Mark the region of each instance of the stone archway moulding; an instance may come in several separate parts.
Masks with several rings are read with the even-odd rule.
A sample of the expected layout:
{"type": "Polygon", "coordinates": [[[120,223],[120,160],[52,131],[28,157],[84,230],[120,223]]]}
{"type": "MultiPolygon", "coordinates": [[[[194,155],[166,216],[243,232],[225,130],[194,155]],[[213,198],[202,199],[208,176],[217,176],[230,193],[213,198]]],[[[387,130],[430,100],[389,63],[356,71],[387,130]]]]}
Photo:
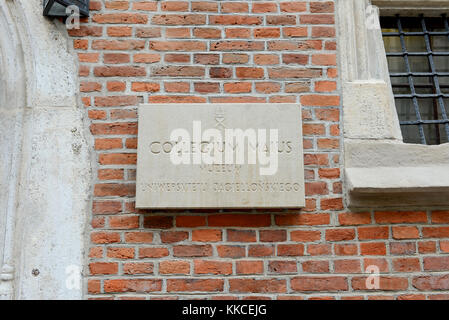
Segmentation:
{"type": "Polygon", "coordinates": [[[90,138],[83,121],[83,112],[78,106],[78,87],[76,57],[71,48],[66,31],[61,23],[48,20],[42,16],[42,0],[5,0],[0,3],[0,27],[2,31],[0,42],[0,185],[2,192],[0,196],[0,299],[81,299],[83,291],[81,273],[84,263],[84,240],[83,236],[89,203],[91,183],[91,163],[88,139],[90,138]]]}
{"type": "Polygon", "coordinates": [[[349,207],[362,210],[372,208],[386,208],[449,207],[449,144],[434,146],[428,146],[403,143],[389,76],[388,66],[381,31],[378,25],[379,18],[378,13],[371,5],[378,5],[382,14],[394,14],[402,7],[402,13],[413,14],[424,13],[428,15],[441,14],[449,11],[449,0],[406,0],[337,0],[337,17],[338,51],[343,102],[344,159],[345,169],[345,198],[349,207]]]}

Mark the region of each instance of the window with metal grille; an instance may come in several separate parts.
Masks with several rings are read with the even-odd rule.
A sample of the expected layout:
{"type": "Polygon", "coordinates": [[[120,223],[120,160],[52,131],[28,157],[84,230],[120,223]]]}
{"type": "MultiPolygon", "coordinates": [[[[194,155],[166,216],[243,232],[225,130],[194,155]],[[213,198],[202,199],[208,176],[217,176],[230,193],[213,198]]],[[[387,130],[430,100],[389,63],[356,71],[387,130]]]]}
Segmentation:
{"type": "Polygon", "coordinates": [[[449,142],[449,25],[447,16],[434,18],[426,17],[397,17],[381,17],[381,23],[382,31],[388,62],[392,86],[404,141],[410,143],[436,145],[449,142]]]}

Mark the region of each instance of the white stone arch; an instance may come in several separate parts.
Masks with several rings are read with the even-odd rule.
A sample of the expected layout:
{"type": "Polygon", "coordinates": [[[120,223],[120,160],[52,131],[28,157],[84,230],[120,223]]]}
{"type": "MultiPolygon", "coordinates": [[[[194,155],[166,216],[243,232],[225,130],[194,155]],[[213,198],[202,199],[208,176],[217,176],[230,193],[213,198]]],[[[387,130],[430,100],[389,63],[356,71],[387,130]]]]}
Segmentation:
{"type": "Polygon", "coordinates": [[[83,290],[81,277],[77,278],[73,271],[77,266],[81,271],[84,264],[84,228],[90,201],[91,163],[88,139],[90,138],[83,121],[83,111],[78,106],[78,87],[76,57],[72,50],[63,24],[42,17],[42,0],[5,0],[0,3],[0,77],[1,81],[0,88],[0,299],[81,299],[83,290]],[[40,270],[37,276],[32,274],[33,269],[40,270]],[[72,280],[67,288],[67,280],[72,280]]]}

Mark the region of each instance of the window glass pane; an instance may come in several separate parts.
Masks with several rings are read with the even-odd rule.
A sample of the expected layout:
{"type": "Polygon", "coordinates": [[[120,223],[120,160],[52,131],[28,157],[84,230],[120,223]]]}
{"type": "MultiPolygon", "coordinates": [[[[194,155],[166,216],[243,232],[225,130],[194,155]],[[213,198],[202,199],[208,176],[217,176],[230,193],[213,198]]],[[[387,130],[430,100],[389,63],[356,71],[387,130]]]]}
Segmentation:
{"type": "Polygon", "coordinates": [[[408,143],[424,143],[424,136],[427,144],[439,144],[448,142],[449,125],[448,121],[449,109],[449,98],[439,96],[438,94],[449,95],[449,31],[445,26],[443,18],[412,17],[390,17],[381,19],[382,31],[384,35],[384,42],[387,55],[388,65],[391,75],[391,82],[396,102],[396,106],[404,139],[408,143]],[[407,75],[410,70],[411,76],[407,75]]]}
{"type": "Polygon", "coordinates": [[[396,105],[398,112],[399,120],[402,121],[416,121],[417,119],[416,114],[412,100],[413,99],[399,99],[397,100],[396,101],[396,105]]]}
{"type": "Polygon", "coordinates": [[[404,125],[400,127],[404,138],[404,142],[409,143],[419,144],[422,142],[421,141],[419,133],[418,126],[410,125],[404,125]]]}
{"type": "Polygon", "coordinates": [[[388,65],[389,65],[389,69],[391,73],[402,73],[406,72],[406,70],[405,61],[403,57],[393,57],[389,56],[391,57],[387,57],[388,65]]]}

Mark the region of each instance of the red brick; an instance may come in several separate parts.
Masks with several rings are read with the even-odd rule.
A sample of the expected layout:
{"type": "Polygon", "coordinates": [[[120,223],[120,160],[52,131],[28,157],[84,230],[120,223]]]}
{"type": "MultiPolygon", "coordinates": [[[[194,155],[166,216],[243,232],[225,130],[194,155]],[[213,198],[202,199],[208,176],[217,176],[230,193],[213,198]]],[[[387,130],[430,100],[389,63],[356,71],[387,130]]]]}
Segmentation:
{"type": "Polygon", "coordinates": [[[397,240],[406,239],[414,239],[419,238],[419,231],[417,227],[396,226],[395,226],[393,227],[392,228],[393,238],[397,240]]]}
{"type": "Polygon", "coordinates": [[[152,70],[152,75],[155,76],[178,77],[200,77],[204,76],[205,71],[204,67],[192,66],[165,66],[161,67],[157,67],[152,70]]]}
{"type": "Polygon", "coordinates": [[[328,66],[335,66],[336,64],[336,54],[313,54],[312,57],[312,63],[313,65],[328,66]]]}
{"type": "Polygon", "coordinates": [[[208,217],[209,226],[222,227],[267,227],[271,225],[271,219],[270,215],[266,214],[256,214],[252,215],[236,214],[219,214],[217,215],[212,215],[208,217]]]}
{"type": "Polygon", "coordinates": [[[225,3],[221,3],[221,12],[225,13],[229,13],[248,12],[249,10],[249,8],[248,3],[244,2],[223,2],[225,3]]]}
{"type": "Polygon", "coordinates": [[[300,242],[312,242],[317,241],[321,239],[321,232],[317,230],[318,231],[306,230],[294,230],[296,231],[291,231],[290,236],[291,241],[300,242]]]}
{"type": "Polygon", "coordinates": [[[236,75],[238,78],[255,79],[259,79],[264,77],[264,71],[262,68],[242,67],[236,67],[236,75]]]}
{"type": "Polygon", "coordinates": [[[253,279],[246,278],[242,279],[229,279],[230,292],[237,293],[285,293],[287,290],[286,280],[274,279],[253,279]]]}
{"type": "Polygon", "coordinates": [[[232,71],[230,68],[216,67],[212,67],[214,68],[210,68],[209,73],[210,77],[213,78],[231,78],[232,76],[232,71]]]}
{"type": "Polygon", "coordinates": [[[183,241],[188,239],[189,235],[189,233],[185,231],[162,231],[160,234],[161,242],[164,243],[174,243],[183,241]]]}
{"type": "Polygon", "coordinates": [[[165,2],[161,2],[161,10],[164,11],[187,11],[189,6],[189,3],[186,1],[163,1],[165,2]]]}
{"type": "Polygon", "coordinates": [[[153,274],[154,268],[154,267],[153,263],[138,263],[132,262],[134,263],[124,263],[123,266],[123,273],[127,275],[148,274],[153,274]]]}
{"type": "MultiPolygon", "coordinates": [[[[267,54],[255,54],[254,57],[254,61],[255,65],[271,65],[278,64],[279,62],[279,58],[277,55],[267,54]]],[[[247,61],[243,62],[241,63],[246,63],[247,61]]]]}
{"type": "Polygon", "coordinates": [[[449,227],[423,227],[422,232],[424,238],[448,238],[449,236],[449,227]]]}
{"type": "Polygon", "coordinates": [[[303,1],[290,1],[288,2],[281,2],[280,5],[279,3],[281,12],[303,12],[307,10],[307,3],[303,1]]]}
{"type": "Polygon", "coordinates": [[[93,275],[106,275],[117,274],[118,270],[118,263],[112,262],[98,262],[94,263],[90,263],[89,266],[90,274],[93,275]]]}
{"type": "Polygon", "coordinates": [[[120,242],[120,234],[115,232],[95,232],[91,233],[91,241],[94,243],[98,244],[102,244],[115,243],[120,242]]]}
{"type": "Polygon", "coordinates": [[[130,197],[135,196],[135,184],[129,184],[109,183],[105,183],[101,184],[96,184],[94,187],[94,195],[98,197],[113,196],[126,196],[130,197]]]}
{"type": "Polygon", "coordinates": [[[423,260],[424,266],[424,270],[427,271],[448,271],[449,269],[449,257],[425,257],[423,260]]]}
{"type": "Polygon", "coordinates": [[[393,259],[392,264],[393,262],[393,270],[396,272],[417,272],[421,270],[419,259],[417,258],[395,258],[397,259],[393,259]]]}
{"type": "Polygon", "coordinates": [[[192,241],[205,242],[217,242],[222,240],[222,231],[217,229],[204,229],[198,230],[198,229],[192,231],[192,241]]]}
{"type": "Polygon", "coordinates": [[[449,241],[440,241],[440,248],[443,253],[449,253],[449,241]]]}
{"type": "Polygon", "coordinates": [[[137,77],[146,76],[146,72],[145,68],[141,67],[133,66],[101,66],[99,67],[95,67],[94,70],[94,75],[97,77],[137,77]]]}
{"type": "Polygon", "coordinates": [[[149,63],[147,64],[155,63],[160,61],[160,55],[158,54],[136,53],[133,57],[135,63],[149,63]]]}
{"type": "Polygon", "coordinates": [[[153,241],[153,233],[149,232],[129,232],[125,233],[125,241],[128,243],[152,243],[153,241]]]}
{"type": "Polygon", "coordinates": [[[93,214],[113,214],[120,213],[122,210],[122,203],[119,201],[94,201],[92,210],[93,214]]]}
{"type": "Polygon", "coordinates": [[[286,261],[280,260],[282,261],[269,261],[268,268],[269,272],[273,273],[282,274],[287,274],[292,273],[296,274],[297,272],[297,262],[295,261],[286,261]]]}
{"type": "Polygon", "coordinates": [[[252,7],[252,12],[255,13],[261,13],[276,12],[278,11],[277,4],[278,3],[268,2],[253,2],[252,7]]]}
{"type": "Polygon", "coordinates": [[[144,217],[144,227],[147,228],[164,229],[168,229],[173,227],[173,217],[169,216],[146,216],[148,217],[144,217]]]}
{"type": "Polygon", "coordinates": [[[93,294],[97,294],[101,292],[101,281],[99,280],[88,280],[88,293],[93,294]]]}
{"type": "Polygon", "coordinates": [[[259,233],[259,241],[262,242],[279,242],[286,241],[287,239],[287,234],[285,230],[260,230],[259,233]]]}
{"type": "MultiPolygon", "coordinates": [[[[435,253],[436,251],[436,242],[432,241],[424,241],[418,243],[418,249],[419,253],[425,254],[426,253],[435,253]]],[[[441,246],[441,241],[440,243],[440,248],[441,246]]]]}
{"type": "Polygon", "coordinates": [[[191,60],[191,58],[189,54],[165,54],[165,59],[164,57],[165,62],[178,63],[189,63],[191,60]]]}
{"type": "Polygon", "coordinates": [[[301,101],[302,105],[307,106],[339,106],[340,102],[340,97],[338,96],[318,95],[305,95],[301,96],[301,101]]]}
{"type": "Polygon", "coordinates": [[[374,212],[375,221],[378,223],[388,224],[393,223],[427,223],[427,217],[426,212],[374,212]]]}
{"type": "Polygon", "coordinates": [[[264,265],[263,261],[257,260],[259,261],[253,261],[250,260],[246,261],[237,261],[236,264],[236,274],[242,274],[246,275],[253,274],[262,274],[264,271],[264,265]]]}
{"type": "Polygon", "coordinates": [[[280,256],[303,256],[304,254],[304,245],[302,244],[281,244],[277,246],[277,255],[280,256]]]}
{"type": "Polygon", "coordinates": [[[235,15],[215,15],[209,17],[209,23],[213,25],[215,24],[222,25],[258,25],[262,24],[263,20],[263,18],[259,16],[255,16],[235,15]]]}
{"type": "Polygon", "coordinates": [[[219,83],[208,82],[206,83],[194,83],[194,86],[195,92],[204,93],[215,93],[219,92],[220,88],[220,87],[219,83]]]}
{"type": "Polygon", "coordinates": [[[312,214],[302,213],[296,215],[292,214],[286,215],[275,215],[275,221],[276,225],[282,226],[301,225],[326,225],[330,223],[330,214],[312,214]]]}
{"type": "Polygon", "coordinates": [[[330,255],[332,249],[330,244],[309,244],[307,247],[307,253],[312,256],[317,256],[330,255]]]}
{"type": "Polygon", "coordinates": [[[247,39],[251,37],[251,29],[247,28],[226,28],[225,31],[225,38],[228,39],[236,38],[237,39],[247,39]]]}
{"type": "Polygon", "coordinates": [[[252,91],[252,83],[250,82],[235,82],[233,83],[225,83],[224,86],[224,91],[227,93],[248,93],[252,91]]]}
{"type": "Polygon", "coordinates": [[[387,227],[359,227],[358,230],[358,236],[359,240],[363,240],[382,239],[388,239],[389,235],[389,228],[387,227]]]}
{"type": "Polygon", "coordinates": [[[340,229],[330,229],[326,230],[326,241],[344,241],[353,240],[355,237],[355,230],[353,229],[344,229],[338,228],[340,229]]]}
{"type": "Polygon", "coordinates": [[[204,226],[206,225],[206,221],[205,217],[201,216],[177,216],[176,219],[176,226],[179,227],[195,227],[204,226]]]}
{"type": "Polygon", "coordinates": [[[131,89],[132,91],[141,92],[157,92],[160,90],[160,86],[158,83],[146,82],[133,82],[132,85],[131,89]]]}
{"type": "Polygon", "coordinates": [[[165,91],[168,92],[189,92],[190,88],[190,84],[185,82],[176,82],[168,83],[170,82],[165,82],[164,85],[165,91]]]}
{"type": "Polygon", "coordinates": [[[104,289],[106,293],[112,293],[116,292],[117,293],[134,292],[138,293],[155,292],[162,290],[162,281],[155,279],[116,279],[112,280],[104,280],[104,289]]]}
{"type": "Polygon", "coordinates": [[[139,226],[139,217],[137,216],[128,216],[122,215],[124,216],[113,216],[109,218],[109,224],[110,228],[117,229],[131,229],[138,228],[139,226]]]}
{"type": "Polygon", "coordinates": [[[440,290],[449,290],[449,275],[443,275],[439,276],[435,275],[436,276],[422,276],[413,278],[412,285],[419,290],[423,291],[440,290]]]}
{"type": "Polygon", "coordinates": [[[212,246],[210,245],[179,245],[173,247],[173,255],[176,257],[204,257],[211,256],[212,254],[212,246]]]}
{"type": "Polygon", "coordinates": [[[224,285],[224,281],[221,279],[167,279],[167,291],[170,292],[218,292],[223,290],[224,285]]]}
{"type": "Polygon", "coordinates": [[[256,232],[252,230],[227,230],[227,241],[232,242],[256,242],[256,232]]]}
{"type": "Polygon", "coordinates": [[[400,255],[411,255],[416,253],[416,243],[412,242],[390,242],[390,252],[391,254],[400,255]]]}
{"type": "Polygon", "coordinates": [[[262,28],[255,28],[254,31],[254,38],[279,38],[281,33],[281,32],[280,28],[274,27],[264,27],[262,28]]]}
{"type": "Polygon", "coordinates": [[[210,45],[210,50],[213,51],[262,51],[264,48],[264,43],[260,41],[256,41],[252,42],[248,41],[232,40],[234,41],[222,41],[212,42],[210,45]]]}
{"type": "Polygon", "coordinates": [[[108,258],[125,259],[133,259],[134,257],[134,248],[114,247],[108,247],[107,250],[107,256],[108,258]]]}
{"type": "Polygon", "coordinates": [[[308,31],[307,27],[285,27],[282,29],[284,37],[307,37],[308,33],[308,31]]]}
{"type": "Polygon", "coordinates": [[[317,2],[311,2],[310,5],[310,11],[313,13],[333,13],[334,11],[334,3],[333,1],[321,2],[315,1],[317,2]]]}
{"type": "Polygon", "coordinates": [[[381,242],[377,242],[375,243],[362,243],[360,244],[361,254],[364,255],[386,255],[386,248],[385,243],[381,242]]]}
{"type": "Polygon", "coordinates": [[[219,256],[223,258],[238,258],[243,257],[246,255],[245,251],[245,247],[240,246],[220,245],[221,246],[217,246],[217,251],[219,256]]]}
{"type": "Polygon", "coordinates": [[[309,273],[328,273],[329,271],[329,261],[317,260],[309,260],[311,261],[306,261],[302,263],[302,268],[304,272],[309,273]]]}
{"type": "Polygon", "coordinates": [[[217,2],[209,1],[198,1],[196,2],[192,2],[191,5],[191,10],[194,12],[218,12],[218,4],[217,2]]]}
{"type": "Polygon", "coordinates": [[[159,263],[159,273],[164,275],[169,274],[189,274],[190,272],[190,263],[186,261],[163,261],[159,263]]]}
{"type": "Polygon", "coordinates": [[[153,16],[151,20],[152,24],[157,25],[174,25],[178,26],[179,25],[202,25],[206,23],[206,16],[198,14],[185,14],[181,15],[175,14],[170,14],[158,15],[158,14],[153,16]]]}
{"type": "Polygon", "coordinates": [[[270,256],[274,255],[274,247],[269,245],[250,245],[248,249],[248,256],[257,257],[263,257],[270,256]]]}
{"type": "Polygon", "coordinates": [[[291,289],[294,291],[299,291],[310,292],[317,291],[336,292],[347,291],[348,287],[347,278],[343,277],[314,277],[302,276],[291,279],[291,289]]]}
{"type": "Polygon", "coordinates": [[[140,247],[139,250],[139,257],[140,259],[149,258],[160,258],[165,257],[169,255],[169,252],[167,248],[157,247],[140,247]]]}
{"type": "Polygon", "coordinates": [[[300,23],[303,24],[313,24],[311,25],[318,24],[334,24],[335,20],[334,15],[324,14],[313,14],[307,15],[309,14],[305,14],[300,16],[300,23]]]}
{"type": "Polygon", "coordinates": [[[449,223],[449,211],[433,211],[431,215],[432,218],[431,219],[432,223],[439,224],[445,224],[449,223]]]}
{"type": "Polygon", "coordinates": [[[379,267],[379,272],[389,272],[389,268],[387,260],[383,258],[366,258],[364,259],[364,263],[365,269],[366,269],[371,266],[376,266],[378,269],[379,267]]]}
{"type": "MultiPolygon", "coordinates": [[[[408,279],[399,277],[390,277],[383,276],[379,277],[379,290],[386,291],[397,291],[406,290],[408,287],[408,279]]],[[[352,279],[351,284],[353,290],[360,290],[364,291],[369,290],[366,285],[367,277],[356,277],[352,279]]]]}
{"type": "Polygon", "coordinates": [[[150,44],[150,50],[161,51],[205,51],[206,49],[206,45],[204,42],[196,41],[151,41],[150,44]]]}
{"type": "Polygon", "coordinates": [[[294,15],[288,15],[282,14],[284,15],[267,15],[266,18],[266,23],[269,25],[295,25],[296,23],[296,16],[294,15]]]}
{"type": "Polygon", "coordinates": [[[197,274],[203,274],[224,275],[228,275],[232,274],[232,263],[230,262],[217,261],[203,260],[195,260],[194,263],[194,273],[197,274]]]}
{"type": "Polygon", "coordinates": [[[358,260],[338,260],[334,261],[334,272],[343,274],[350,273],[359,273],[361,272],[361,268],[360,261],[358,260]]]}
{"type": "MultiPolygon", "coordinates": [[[[299,68],[270,68],[268,71],[270,79],[281,79],[304,78],[313,78],[321,76],[322,71],[317,69],[299,68]]],[[[322,104],[325,99],[319,98],[322,104]]],[[[313,100],[306,100],[306,102],[310,102],[313,100]]]]}

